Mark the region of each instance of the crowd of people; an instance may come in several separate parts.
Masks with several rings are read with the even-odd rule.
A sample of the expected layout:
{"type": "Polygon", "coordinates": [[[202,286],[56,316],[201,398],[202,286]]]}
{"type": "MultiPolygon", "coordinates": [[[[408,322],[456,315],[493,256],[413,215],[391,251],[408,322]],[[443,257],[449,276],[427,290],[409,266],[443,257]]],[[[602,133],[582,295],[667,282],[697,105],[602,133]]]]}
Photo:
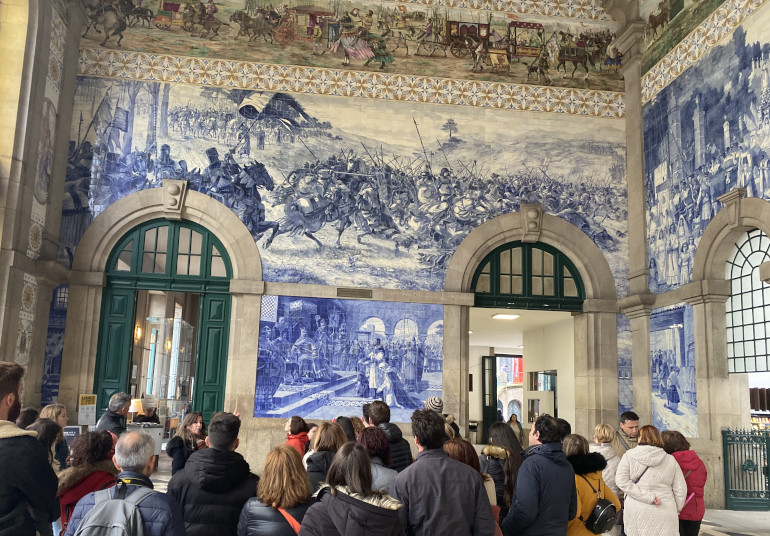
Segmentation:
{"type": "Polygon", "coordinates": [[[285,421],[286,442],[269,451],[259,477],[237,451],[241,421],[237,413],[215,412],[206,428],[201,413],[189,412],[165,450],[172,459],[172,474],[166,494],[154,490],[151,478],[156,466],[155,439],[140,430],[127,430],[123,421],[131,402],[127,393],[115,393],[93,432],[86,432],[62,447],[61,429],[67,422],[66,408],[57,404],[42,409],[39,416],[20,405],[24,369],[18,364],[0,362],[0,523],[0,536],[50,535],[101,534],[96,527],[125,525],[128,534],[136,534],[140,523],[146,536],[375,535],[540,535],[581,536],[596,533],[598,506],[612,505],[612,522],[623,523],[603,531],[631,536],[668,534],[697,535],[704,512],[705,466],[679,431],[660,431],[650,425],[639,427],[639,417],[631,411],[621,414],[618,428],[604,423],[596,425],[592,440],[574,433],[568,421],[542,414],[531,424],[524,449],[521,439],[523,428],[517,420],[491,424],[488,443],[478,454],[475,446],[463,438],[452,416],[443,413],[443,400],[433,395],[411,415],[411,431],[417,456],[398,426],[390,422],[390,407],[382,400],[363,405],[360,416],[340,416],[333,420],[310,424],[297,414],[285,421]]]}

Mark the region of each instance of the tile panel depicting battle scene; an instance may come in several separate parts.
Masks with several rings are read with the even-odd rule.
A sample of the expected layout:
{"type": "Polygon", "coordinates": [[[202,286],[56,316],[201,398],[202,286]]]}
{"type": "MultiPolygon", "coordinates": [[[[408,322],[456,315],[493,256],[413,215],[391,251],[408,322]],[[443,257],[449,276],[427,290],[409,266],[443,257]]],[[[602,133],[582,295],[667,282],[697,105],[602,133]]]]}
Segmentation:
{"type": "Polygon", "coordinates": [[[623,92],[624,86],[620,70],[622,57],[613,44],[617,27],[599,5],[599,0],[576,2],[495,2],[478,9],[450,7],[450,3],[471,7],[475,2],[411,2],[319,0],[311,5],[291,0],[287,4],[265,0],[227,0],[175,2],[148,0],[114,0],[115,7],[104,8],[100,0],[91,0],[89,27],[80,43],[83,48],[103,47],[147,53],[350,70],[550,86],[623,92]],[[527,9],[523,14],[505,9],[527,9]]]}
{"type": "Polygon", "coordinates": [[[61,261],[70,263],[78,240],[93,218],[118,199],[142,189],[158,187],[164,178],[186,179],[192,189],[206,194],[228,206],[246,225],[260,248],[265,281],[422,290],[442,290],[447,267],[456,248],[476,226],[499,215],[519,210],[521,203],[542,203],[546,212],[570,222],[589,236],[603,251],[614,274],[619,296],[627,294],[627,239],[624,130],[622,120],[576,117],[542,113],[482,110],[464,107],[209,88],[200,86],[78,77],[61,234],[61,261]]]}
{"type": "Polygon", "coordinates": [[[288,417],[299,414],[308,420],[329,420],[339,416],[361,415],[362,404],[383,399],[391,408],[391,422],[409,422],[414,409],[422,408],[426,398],[433,395],[441,396],[443,364],[443,306],[426,304],[294,297],[265,295],[262,299],[254,412],[255,417],[288,417]]]}
{"type": "Polygon", "coordinates": [[[704,230],[722,206],[717,198],[735,187],[746,188],[746,196],[768,199],[770,195],[770,43],[770,6],[765,6],[649,102],[643,108],[646,183],[648,214],[648,243],[651,292],[660,293],[690,282],[695,253],[704,230]]]}
{"type": "Polygon", "coordinates": [[[685,437],[698,437],[698,430],[695,361],[695,349],[693,327],[693,307],[687,303],[653,310],[650,317],[650,348],[652,391],[652,424],[660,430],[673,430],[681,432],[685,437]]]}

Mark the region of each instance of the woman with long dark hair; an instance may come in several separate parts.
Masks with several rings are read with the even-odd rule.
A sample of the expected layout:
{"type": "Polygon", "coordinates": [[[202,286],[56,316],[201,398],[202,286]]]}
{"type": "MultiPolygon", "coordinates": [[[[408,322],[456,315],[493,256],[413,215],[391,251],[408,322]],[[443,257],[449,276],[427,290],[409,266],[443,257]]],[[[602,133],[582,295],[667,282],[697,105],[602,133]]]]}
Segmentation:
{"type": "Polygon", "coordinates": [[[347,442],[337,452],[327,474],[327,481],[317,494],[318,502],[309,508],[302,524],[299,536],[339,536],[349,534],[367,534],[367,536],[400,536],[405,534],[399,519],[398,511],[403,505],[387,493],[372,491],[372,478],[369,456],[363,446],[353,442],[347,442]]]}
{"type": "Polygon", "coordinates": [[[481,472],[490,475],[495,483],[496,495],[496,503],[500,508],[500,519],[505,519],[513,500],[518,472],[523,462],[522,447],[510,426],[506,423],[496,422],[491,425],[489,431],[489,444],[483,448],[482,453],[479,457],[481,472]]]}
{"type": "Polygon", "coordinates": [[[203,417],[201,412],[190,412],[185,417],[182,423],[178,428],[174,437],[166,444],[166,451],[168,455],[172,457],[172,475],[184,467],[190,455],[201,448],[199,441],[203,433],[204,425],[203,417]]]}
{"type": "Polygon", "coordinates": [[[322,481],[326,479],[327,473],[330,467],[336,452],[347,440],[343,430],[337,423],[323,422],[319,427],[315,437],[313,448],[315,452],[307,458],[307,473],[310,481],[312,493],[317,491],[322,481]]]}
{"type": "Polygon", "coordinates": [[[238,524],[237,536],[294,536],[308,509],[313,503],[310,491],[310,484],[301,459],[295,448],[289,445],[283,444],[274,448],[267,456],[260,480],[257,486],[257,497],[249,499],[243,507],[238,524]]]}
{"type": "Polygon", "coordinates": [[[114,485],[118,471],[111,458],[112,447],[112,437],[109,432],[102,432],[88,432],[74,439],[67,460],[68,468],[60,473],[57,495],[60,501],[62,529],[66,530],[67,524],[78,501],[88,493],[108,488],[114,485]]]}

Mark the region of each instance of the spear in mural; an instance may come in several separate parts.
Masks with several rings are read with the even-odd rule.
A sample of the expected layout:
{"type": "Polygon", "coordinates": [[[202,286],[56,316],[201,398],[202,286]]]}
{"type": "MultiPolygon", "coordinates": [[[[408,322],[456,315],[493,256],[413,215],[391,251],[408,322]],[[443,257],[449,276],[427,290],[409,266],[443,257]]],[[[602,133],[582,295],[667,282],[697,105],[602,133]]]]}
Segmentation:
{"type": "Polygon", "coordinates": [[[312,151],[304,141],[301,136],[297,136],[297,139],[299,139],[303,145],[310,153],[314,159],[318,161],[319,160],[318,158],[312,151]]]}
{"type": "Polygon", "coordinates": [[[436,140],[441,151],[446,161],[450,171],[451,171],[454,176],[454,172],[446,154],[441,143],[437,137],[436,140]]]}
{"type": "Polygon", "coordinates": [[[418,136],[419,139],[426,159],[426,163],[428,171],[432,174],[431,165],[430,160],[427,154],[421,135],[419,131],[418,125],[413,115],[413,121],[415,125],[418,136]]]}
{"type": "Polygon", "coordinates": [[[376,159],[372,156],[362,141],[361,144],[364,149],[364,150],[369,157],[372,161],[375,166],[377,166],[377,163],[376,159]]]}

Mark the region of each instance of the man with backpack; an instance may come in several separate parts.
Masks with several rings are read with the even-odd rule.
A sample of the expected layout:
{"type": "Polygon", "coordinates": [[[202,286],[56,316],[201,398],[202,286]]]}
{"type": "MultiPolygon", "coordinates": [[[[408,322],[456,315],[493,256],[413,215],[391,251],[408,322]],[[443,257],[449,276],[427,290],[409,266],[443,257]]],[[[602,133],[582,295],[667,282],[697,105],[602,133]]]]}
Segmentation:
{"type": "Polygon", "coordinates": [[[235,451],[239,443],[238,435],[241,424],[240,418],[231,413],[222,412],[214,415],[209,422],[208,435],[205,440],[207,447],[191,454],[183,469],[174,474],[169,483],[167,493],[179,503],[182,509],[188,536],[230,536],[236,534],[238,523],[242,508],[248,499],[256,496],[258,477],[250,472],[249,464],[235,451]]]}
{"type": "Polygon", "coordinates": [[[78,503],[67,527],[66,536],[101,536],[105,535],[146,536],[185,536],[186,533],[181,510],[177,502],[168,495],[153,491],[153,485],[149,477],[153,472],[155,464],[155,444],[153,438],[144,432],[132,431],[122,434],[116,444],[113,462],[120,471],[117,478],[117,484],[109,489],[90,493],[82,498],[78,503]]]}

